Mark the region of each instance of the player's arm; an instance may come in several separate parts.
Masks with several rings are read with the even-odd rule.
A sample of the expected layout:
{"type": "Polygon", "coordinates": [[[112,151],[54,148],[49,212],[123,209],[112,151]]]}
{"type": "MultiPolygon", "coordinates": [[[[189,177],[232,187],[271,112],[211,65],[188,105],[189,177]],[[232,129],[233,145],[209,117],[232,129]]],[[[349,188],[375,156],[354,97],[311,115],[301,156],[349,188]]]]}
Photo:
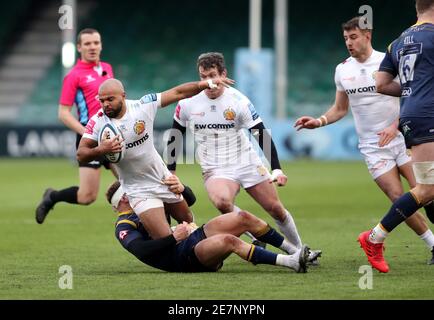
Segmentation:
{"type": "Polygon", "coordinates": [[[58,110],[58,116],[59,120],[63,122],[66,126],[77,133],[81,135],[83,135],[85,131],[85,127],[72,115],[72,106],[68,106],[60,104],[58,110]]]}
{"type": "Polygon", "coordinates": [[[330,124],[336,122],[344,117],[348,113],[349,107],[349,100],[347,95],[345,91],[336,90],[336,95],[334,104],[332,106],[325,114],[318,118],[314,118],[309,116],[304,116],[297,119],[294,125],[298,131],[302,129],[313,129],[330,124]]]}
{"type": "Polygon", "coordinates": [[[399,118],[397,118],[393,123],[381,131],[376,134],[379,136],[379,140],[378,145],[379,147],[383,147],[389,144],[397,135],[398,134],[399,118]]]}
{"type": "Polygon", "coordinates": [[[158,253],[158,252],[176,244],[176,240],[173,234],[169,235],[169,236],[155,240],[146,240],[142,238],[138,238],[131,241],[125,248],[131,253],[138,259],[145,262],[146,258],[154,255],[158,253]]]}
{"type": "Polygon", "coordinates": [[[77,151],[77,160],[80,162],[89,162],[95,160],[108,153],[116,153],[122,151],[122,145],[123,141],[121,137],[118,135],[108,140],[102,140],[100,144],[98,145],[97,141],[84,137],[81,138],[77,151]]]}
{"type": "Polygon", "coordinates": [[[235,82],[231,79],[227,78],[217,78],[215,79],[203,80],[201,81],[184,83],[161,93],[161,107],[164,107],[173,103],[180,100],[191,97],[198,94],[203,90],[208,88],[212,89],[217,88],[222,85],[227,86],[231,85],[235,82]]]}
{"type": "Polygon", "coordinates": [[[164,184],[168,186],[170,191],[176,194],[182,194],[182,195],[186,201],[189,207],[193,205],[196,201],[196,199],[195,195],[190,187],[183,184],[178,177],[174,174],[162,180],[164,184]]]}
{"type": "Polygon", "coordinates": [[[386,71],[379,71],[376,75],[376,84],[377,92],[383,94],[391,96],[400,97],[401,95],[401,85],[398,83],[394,81],[394,75],[386,71]]]}
{"type": "Polygon", "coordinates": [[[268,130],[267,131],[263,123],[264,122],[260,122],[249,129],[250,133],[254,136],[258,143],[265,156],[270,164],[272,171],[272,176],[269,182],[277,181],[278,186],[282,186],[286,184],[287,180],[287,176],[283,174],[278,156],[277,150],[274,142],[268,130]]]}
{"type": "Polygon", "coordinates": [[[176,162],[179,155],[183,150],[183,137],[186,131],[186,127],[182,126],[178,121],[174,120],[172,126],[170,133],[170,140],[168,141],[167,150],[168,162],[167,166],[170,171],[175,174],[176,170],[176,162]]]}
{"type": "Polygon", "coordinates": [[[190,228],[187,223],[183,223],[176,226],[176,227],[172,234],[166,237],[154,240],[146,240],[143,238],[139,238],[135,239],[128,243],[125,247],[126,249],[140,260],[144,262],[147,261],[143,261],[148,257],[157,255],[160,251],[172,246],[188,237],[192,230],[190,228]]]}
{"type": "Polygon", "coordinates": [[[392,48],[393,44],[394,43],[390,44],[382,61],[380,65],[379,70],[376,75],[375,79],[376,83],[377,92],[383,94],[397,97],[401,97],[401,85],[394,80],[398,74],[397,68],[392,55],[392,48]]]}

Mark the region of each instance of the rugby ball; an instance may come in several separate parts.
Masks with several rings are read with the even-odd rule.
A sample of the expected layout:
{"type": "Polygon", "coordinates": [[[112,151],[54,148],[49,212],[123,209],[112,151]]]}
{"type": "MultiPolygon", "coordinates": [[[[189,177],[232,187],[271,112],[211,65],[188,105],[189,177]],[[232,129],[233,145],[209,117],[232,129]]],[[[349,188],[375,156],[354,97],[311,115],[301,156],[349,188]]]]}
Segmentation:
{"type": "MultiPolygon", "coordinates": [[[[99,135],[98,144],[101,144],[102,141],[111,139],[117,135],[121,135],[118,129],[113,125],[109,123],[106,123],[101,130],[99,135]]],[[[117,163],[121,160],[122,160],[124,154],[124,150],[120,152],[119,152],[108,153],[103,156],[110,162],[113,163],[117,163]]]]}

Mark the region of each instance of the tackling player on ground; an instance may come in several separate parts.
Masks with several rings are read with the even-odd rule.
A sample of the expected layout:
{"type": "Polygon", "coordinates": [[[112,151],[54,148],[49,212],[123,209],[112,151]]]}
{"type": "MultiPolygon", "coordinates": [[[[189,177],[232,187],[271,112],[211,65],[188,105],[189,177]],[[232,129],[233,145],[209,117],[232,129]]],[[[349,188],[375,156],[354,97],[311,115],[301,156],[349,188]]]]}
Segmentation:
{"type": "MultiPolygon", "coordinates": [[[[307,272],[307,261],[309,250],[305,245],[299,251],[292,255],[278,254],[244,242],[238,237],[245,232],[249,231],[262,241],[285,251],[290,244],[275,230],[262,220],[247,212],[241,211],[237,213],[233,212],[214,218],[199,228],[193,224],[184,223],[177,225],[172,233],[165,237],[158,239],[153,239],[143,226],[131,207],[118,180],[107,189],[106,198],[118,215],[115,230],[115,235],[121,245],[138,259],[144,263],[158,269],[171,272],[216,272],[223,266],[223,262],[231,253],[235,253],[241,258],[254,264],[266,264],[287,267],[299,273],[307,272]]],[[[166,184],[172,186],[179,192],[185,194],[182,185],[176,177],[166,184]]],[[[176,213],[167,208],[167,215],[176,213]]]]}

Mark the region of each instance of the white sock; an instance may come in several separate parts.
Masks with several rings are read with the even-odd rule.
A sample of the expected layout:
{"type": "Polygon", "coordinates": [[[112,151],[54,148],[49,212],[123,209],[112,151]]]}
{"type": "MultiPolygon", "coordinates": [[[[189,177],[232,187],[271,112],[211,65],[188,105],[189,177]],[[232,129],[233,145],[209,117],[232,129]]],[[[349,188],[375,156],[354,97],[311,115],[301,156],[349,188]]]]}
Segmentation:
{"type": "MultiPolygon", "coordinates": [[[[248,237],[253,241],[257,240],[250,232],[246,231],[244,234],[248,237]]],[[[239,213],[238,212],[242,211],[242,209],[235,205],[233,207],[233,212],[239,213]]]]}
{"type": "Polygon", "coordinates": [[[254,241],[257,240],[253,235],[254,234],[249,233],[251,232],[246,231],[245,233],[244,231],[244,234],[254,241]]]}
{"type": "Polygon", "coordinates": [[[292,254],[296,253],[299,249],[288,241],[289,240],[284,239],[283,243],[282,244],[279,248],[280,249],[288,253],[288,254],[292,254]]]}
{"type": "Polygon", "coordinates": [[[291,243],[295,246],[300,249],[302,245],[301,239],[298,233],[297,228],[293,219],[290,213],[286,210],[285,209],[286,216],[285,220],[282,222],[278,221],[280,220],[275,220],[277,225],[279,229],[289,241],[291,243]]]}
{"type": "Polygon", "coordinates": [[[369,236],[369,241],[373,243],[383,243],[388,234],[388,232],[380,225],[382,224],[378,224],[371,232],[369,236]]]}
{"type": "Polygon", "coordinates": [[[233,205],[233,212],[237,213],[241,211],[242,211],[242,209],[235,205],[233,205]]]}
{"type": "Polygon", "coordinates": [[[288,255],[278,254],[276,260],[276,265],[288,267],[295,270],[299,267],[298,257],[295,257],[295,255],[288,255]]]}
{"type": "Polygon", "coordinates": [[[429,249],[432,250],[434,246],[434,236],[431,230],[429,228],[426,232],[419,236],[421,240],[423,240],[426,244],[429,249]]]}

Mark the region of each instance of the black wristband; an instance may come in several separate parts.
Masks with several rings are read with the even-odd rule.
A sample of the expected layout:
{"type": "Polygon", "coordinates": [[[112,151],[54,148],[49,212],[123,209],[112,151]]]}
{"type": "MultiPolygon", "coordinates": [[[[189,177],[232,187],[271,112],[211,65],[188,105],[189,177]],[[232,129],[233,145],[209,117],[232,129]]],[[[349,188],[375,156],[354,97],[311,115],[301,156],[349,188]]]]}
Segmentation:
{"type": "Polygon", "coordinates": [[[187,203],[190,208],[196,201],[196,198],[191,188],[185,185],[184,186],[184,190],[182,193],[182,195],[187,203]]]}

